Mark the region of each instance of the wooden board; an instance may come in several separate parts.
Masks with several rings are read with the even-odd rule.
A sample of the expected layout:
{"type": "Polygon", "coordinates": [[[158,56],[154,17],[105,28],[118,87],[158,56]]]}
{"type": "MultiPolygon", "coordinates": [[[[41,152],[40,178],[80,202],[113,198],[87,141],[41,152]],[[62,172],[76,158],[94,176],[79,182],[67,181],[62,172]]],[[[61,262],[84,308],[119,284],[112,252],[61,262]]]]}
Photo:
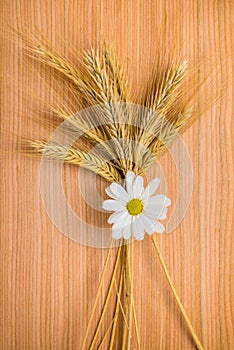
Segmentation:
{"type": "MultiPolygon", "coordinates": [[[[134,91],[140,91],[149,75],[157,42],[156,34],[166,20],[165,45],[172,32],[176,34],[179,51],[189,59],[195,57],[206,57],[219,67],[226,90],[224,97],[183,135],[192,161],[194,178],[192,200],[183,221],[172,234],[156,237],[177,290],[194,327],[206,350],[234,349],[233,316],[233,247],[233,186],[232,45],[233,3],[229,0],[167,0],[128,0],[73,0],[69,1],[61,0],[12,0],[1,2],[1,13],[3,30],[1,75],[2,79],[1,102],[2,151],[1,168],[1,256],[0,284],[1,306],[0,349],[80,349],[85,332],[107,251],[82,246],[70,240],[54,227],[46,213],[41,200],[39,185],[39,161],[22,157],[15,153],[14,144],[8,140],[9,133],[34,136],[43,134],[41,126],[25,117],[39,109],[44,98],[56,102],[55,96],[40,82],[40,67],[36,64],[30,68],[25,62],[22,50],[15,41],[8,40],[7,28],[11,27],[26,32],[36,27],[64,54],[73,45],[78,51],[95,45],[104,37],[118,50],[120,61],[124,61],[133,82],[134,91]]],[[[134,294],[142,349],[195,349],[163,275],[150,239],[146,239],[141,243],[134,244],[135,255],[134,294]]],[[[176,170],[169,155],[165,154],[160,161],[167,175],[168,193],[176,199],[176,170]]],[[[77,170],[68,166],[64,172],[68,181],[67,191],[73,204],[80,203],[74,190],[77,179],[77,170]]],[[[111,271],[110,267],[105,277],[101,296],[90,333],[94,330],[101,308],[111,271]]],[[[111,320],[110,312],[105,318],[102,330],[104,334],[111,320]]],[[[115,248],[111,254],[111,267],[116,253],[115,248]]],[[[89,217],[90,212],[78,205],[89,217]]],[[[102,348],[108,348],[108,337],[102,348]]]]}

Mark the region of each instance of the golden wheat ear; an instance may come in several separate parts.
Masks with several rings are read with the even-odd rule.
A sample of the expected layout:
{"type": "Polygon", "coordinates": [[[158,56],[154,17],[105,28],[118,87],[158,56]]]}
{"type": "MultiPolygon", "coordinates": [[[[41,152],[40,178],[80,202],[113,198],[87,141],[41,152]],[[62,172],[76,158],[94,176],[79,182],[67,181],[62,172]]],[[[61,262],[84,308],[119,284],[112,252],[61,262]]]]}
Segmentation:
{"type": "Polygon", "coordinates": [[[39,35],[32,33],[30,38],[26,38],[21,32],[16,32],[21,41],[24,50],[26,55],[39,62],[51,68],[55,75],[60,74],[67,83],[73,85],[73,93],[80,94],[83,100],[85,100],[88,106],[91,106],[97,103],[102,103],[98,96],[96,83],[88,74],[83,71],[79,69],[66,57],[57,52],[45,38],[39,38],[39,35]]]}
{"type": "Polygon", "coordinates": [[[162,57],[159,53],[152,77],[148,82],[146,91],[140,99],[149,110],[144,113],[141,122],[142,127],[139,130],[139,139],[148,149],[143,159],[142,166],[144,170],[151,166],[154,160],[160,155],[179,133],[183,133],[191,124],[221,98],[224,90],[220,82],[218,69],[210,65],[204,60],[198,65],[192,68],[188,68],[187,62],[179,60],[171,61],[165,66],[161,60],[162,57]],[[216,91],[212,91],[209,81],[215,69],[216,69],[216,91]]]}
{"type": "Polygon", "coordinates": [[[118,182],[122,179],[119,173],[112,164],[101,157],[91,152],[85,152],[78,149],[74,147],[69,147],[65,145],[52,142],[48,142],[44,140],[40,140],[20,139],[19,144],[22,151],[27,155],[32,155],[36,157],[40,157],[42,156],[47,159],[56,161],[60,161],[74,165],[77,165],[89,170],[99,175],[109,182],[118,182]]]}

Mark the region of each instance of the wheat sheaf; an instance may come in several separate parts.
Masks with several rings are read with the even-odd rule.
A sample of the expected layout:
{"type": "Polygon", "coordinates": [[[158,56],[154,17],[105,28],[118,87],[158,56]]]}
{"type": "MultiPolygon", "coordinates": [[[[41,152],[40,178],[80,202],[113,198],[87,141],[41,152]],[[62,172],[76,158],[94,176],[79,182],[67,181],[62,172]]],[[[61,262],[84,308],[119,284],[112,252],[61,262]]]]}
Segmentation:
{"type": "Polygon", "coordinates": [[[65,132],[69,135],[80,135],[81,142],[75,142],[69,149],[61,142],[51,142],[47,144],[46,140],[24,139],[20,140],[20,147],[24,154],[42,155],[50,160],[62,160],[67,163],[78,165],[96,173],[110,182],[120,181],[129,169],[138,174],[143,174],[155,161],[177,135],[185,130],[196,117],[197,111],[193,109],[192,100],[199,89],[200,82],[195,84],[194,71],[189,69],[187,61],[173,57],[162,64],[163,57],[160,53],[156,56],[154,71],[144,90],[138,98],[136,93],[132,93],[131,85],[128,78],[109,45],[105,43],[98,49],[93,49],[83,52],[82,68],[78,69],[65,58],[36,39],[30,41],[24,40],[24,46],[29,56],[50,68],[52,72],[60,74],[70,94],[81,98],[82,102],[81,107],[85,108],[95,106],[97,114],[94,118],[85,118],[82,114],[76,115],[79,106],[69,109],[66,105],[58,106],[49,105],[49,109],[52,116],[47,122],[55,128],[63,121],[67,121],[65,132]],[[143,113],[133,113],[132,108],[127,107],[135,104],[144,106],[143,113]],[[99,120],[98,127],[96,122],[97,118],[99,120]]]}

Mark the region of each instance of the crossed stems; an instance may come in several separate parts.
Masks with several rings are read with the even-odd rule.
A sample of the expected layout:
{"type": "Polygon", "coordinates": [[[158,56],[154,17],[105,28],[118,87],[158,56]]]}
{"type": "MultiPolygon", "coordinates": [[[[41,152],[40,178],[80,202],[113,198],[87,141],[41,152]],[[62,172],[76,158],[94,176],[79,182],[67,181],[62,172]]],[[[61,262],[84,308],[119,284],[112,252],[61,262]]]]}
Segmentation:
{"type": "MultiPolygon", "coordinates": [[[[122,262],[118,286],[116,286],[116,300],[114,316],[101,341],[97,346],[96,349],[101,349],[109,333],[110,333],[109,350],[113,349],[116,335],[116,332],[120,310],[123,317],[123,332],[121,350],[129,350],[130,348],[134,348],[140,349],[140,340],[135,308],[133,294],[133,276],[134,248],[134,244],[127,244],[123,245],[123,240],[121,240],[117,253],[115,262],[105,301],[90,345],[87,349],[93,350],[98,338],[101,326],[109,303],[112,290],[116,281],[117,274],[119,263],[122,257],[122,262]],[[132,336],[133,318],[134,322],[136,335],[136,347],[133,342],[132,336]]],[[[158,257],[161,266],[170,288],[173,294],[192,338],[198,350],[204,350],[198,338],[186,313],[173,284],[159,248],[156,240],[154,236],[152,236],[152,241],[158,257]]],[[[81,349],[84,350],[87,342],[90,328],[95,312],[101,291],[104,277],[109,262],[113,241],[108,251],[104,265],[95,300],[91,313],[82,345],[81,349]]]]}

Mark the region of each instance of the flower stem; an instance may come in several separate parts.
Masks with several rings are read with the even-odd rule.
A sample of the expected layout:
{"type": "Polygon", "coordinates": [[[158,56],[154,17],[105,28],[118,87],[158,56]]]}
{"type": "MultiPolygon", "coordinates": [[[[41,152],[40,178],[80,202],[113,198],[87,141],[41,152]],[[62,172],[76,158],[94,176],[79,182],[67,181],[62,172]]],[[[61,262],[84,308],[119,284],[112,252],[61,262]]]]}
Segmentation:
{"type": "Polygon", "coordinates": [[[130,294],[130,303],[129,310],[130,308],[129,315],[129,326],[128,339],[128,343],[127,350],[130,350],[131,346],[132,338],[132,323],[133,305],[133,265],[134,261],[133,260],[134,256],[133,249],[134,245],[132,242],[130,245],[130,258],[128,259],[129,273],[130,294]],[[131,259],[131,263],[130,261],[131,259]]]}
{"type": "Polygon", "coordinates": [[[113,241],[111,241],[111,244],[109,249],[107,255],[104,265],[101,278],[99,282],[97,293],[95,299],[95,300],[91,313],[87,327],[85,336],[82,343],[81,350],[84,350],[85,346],[88,336],[89,331],[93,317],[94,316],[98,301],[101,291],[103,281],[105,273],[107,269],[110,257],[113,241]]]}
{"type": "Polygon", "coordinates": [[[137,348],[140,349],[140,342],[139,331],[137,322],[135,306],[133,293],[134,279],[133,281],[134,273],[134,243],[131,243],[130,248],[131,246],[131,251],[130,249],[131,255],[131,259],[130,258],[129,261],[129,269],[130,273],[129,274],[129,279],[131,288],[130,291],[131,289],[130,297],[131,295],[130,301],[131,299],[130,310],[129,329],[128,336],[129,334],[128,341],[128,348],[129,350],[131,346],[132,336],[132,318],[134,319],[135,327],[137,342],[137,348]],[[131,268],[130,265],[130,260],[131,260],[131,268]]]}
{"type": "MultiPolygon", "coordinates": [[[[112,320],[107,329],[102,339],[97,348],[97,350],[101,350],[103,347],[103,345],[111,329],[113,324],[114,324],[116,317],[116,315],[112,320]]],[[[111,347],[110,350],[112,349],[111,347]]]]}
{"type": "Polygon", "coordinates": [[[122,248],[122,241],[121,241],[119,246],[115,263],[113,272],[108,290],[106,298],[104,304],[99,321],[94,334],[91,344],[89,348],[91,350],[93,350],[95,343],[97,339],[102,322],[107,308],[111,293],[115,279],[118,266],[119,265],[120,255],[122,248]]]}
{"type": "Polygon", "coordinates": [[[139,350],[140,348],[140,339],[138,326],[137,322],[136,313],[134,301],[134,298],[133,300],[133,313],[135,325],[136,336],[137,340],[137,346],[139,350]]]}
{"type": "Polygon", "coordinates": [[[157,243],[154,237],[152,235],[152,240],[158,257],[162,268],[167,280],[173,294],[180,310],[186,324],[195,343],[198,350],[204,350],[196,334],[188,317],[186,313],[178,295],[173,284],[166,266],[160,251],[157,243]]]}
{"type": "Polygon", "coordinates": [[[124,296],[123,301],[125,318],[126,318],[124,323],[123,330],[122,346],[122,350],[125,350],[127,347],[127,342],[129,330],[129,325],[130,307],[129,298],[130,294],[130,290],[129,267],[128,261],[129,249],[128,244],[124,244],[124,255],[123,259],[124,267],[124,296]]]}
{"type": "Polygon", "coordinates": [[[114,321],[112,329],[110,342],[109,347],[110,350],[112,350],[113,349],[115,337],[117,324],[119,313],[120,305],[120,301],[118,297],[118,295],[121,296],[123,284],[124,271],[124,267],[122,265],[120,279],[119,283],[118,294],[116,299],[116,303],[115,312],[114,321]]]}

